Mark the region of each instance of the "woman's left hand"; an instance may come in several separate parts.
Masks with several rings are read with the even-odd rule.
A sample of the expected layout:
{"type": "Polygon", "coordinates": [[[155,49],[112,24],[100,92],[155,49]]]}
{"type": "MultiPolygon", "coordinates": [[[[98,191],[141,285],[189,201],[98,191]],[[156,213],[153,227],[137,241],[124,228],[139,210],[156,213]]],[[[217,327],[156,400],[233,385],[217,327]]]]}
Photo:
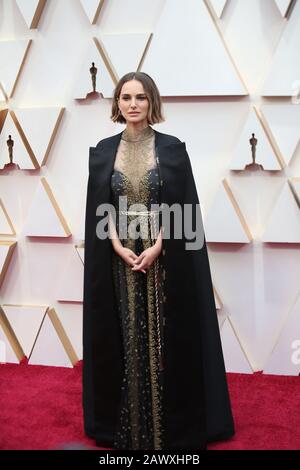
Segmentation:
{"type": "Polygon", "coordinates": [[[146,249],[136,258],[134,262],[134,266],[132,268],[133,271],[141,271],[145,273],[146,273],[146,269],[148,269],[159,255],[161,250],[159,246],[155,245],[152,246],[146,249]]]}

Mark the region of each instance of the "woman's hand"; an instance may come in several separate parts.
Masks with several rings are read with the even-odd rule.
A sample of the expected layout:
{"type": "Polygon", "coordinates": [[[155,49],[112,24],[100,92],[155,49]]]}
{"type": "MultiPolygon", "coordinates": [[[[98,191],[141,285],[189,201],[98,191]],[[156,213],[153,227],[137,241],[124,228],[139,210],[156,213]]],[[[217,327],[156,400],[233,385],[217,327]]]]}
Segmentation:
{"type": "Polygon", "coordinates": [[[138,257],[132,250],[123,246],[120,246],[116,251],[119,256],[125,261],[125,263],[131,267],[135,266],[134,265],[134,262],[138,257]]]}
{"type": "Polygon", "coordinates": [[[161,246],[158,244],[156,244],[146,249],[134,260],[133,264],[132,271],[141,271],[145,273],[146,273],[146,269],[148,269],[159,255],[161,250],[161,246]]]}

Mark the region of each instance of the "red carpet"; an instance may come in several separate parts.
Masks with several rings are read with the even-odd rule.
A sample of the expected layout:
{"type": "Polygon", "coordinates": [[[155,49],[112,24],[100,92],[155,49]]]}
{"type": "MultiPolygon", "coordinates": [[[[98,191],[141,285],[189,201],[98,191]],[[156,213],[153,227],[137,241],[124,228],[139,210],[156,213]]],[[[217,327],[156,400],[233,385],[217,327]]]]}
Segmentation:
{"type": "MultiPolygon", "coordinates": [[[[94,441],[85,437],[83,432],[81,402],[81,362],[74,369],[65,368],[6,364],[0,364],[0,379],[1,383],[0,398],[0,449],[54,449],[64,446],[94,446],[94,441]]],[[[209,449],[300,449],[300,400],[299,377],[267,376],[257,373],[253,375],[227,374],[236,427],[236,436],[230,440],[212,444],[209,449]]]]}

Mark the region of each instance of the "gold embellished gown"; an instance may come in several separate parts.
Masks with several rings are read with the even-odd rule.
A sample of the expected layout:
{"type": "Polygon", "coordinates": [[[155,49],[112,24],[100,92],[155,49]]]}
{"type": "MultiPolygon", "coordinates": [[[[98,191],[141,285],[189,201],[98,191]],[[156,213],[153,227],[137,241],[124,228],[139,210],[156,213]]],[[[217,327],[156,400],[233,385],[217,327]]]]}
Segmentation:
{"type": "MultiPolygon", "coordinates": [[[[114,447],[118,449],[163,449],[163,436],[164,432],[162,398],[163,386],[163,330],[163,300],[161,268],[158,256],[146,273],[134,271],[113,250],[113,277],[123,343],[123,369],[122,396],[119,414],[118,428],[115,434],[114,447]]],[[[155,131],[149,126],[133,136],[125,128],[117,151],[111,181],[112,204],[116,210],[115,226],[121,242],[125,247],[129,248],[137,255],[155,243],[158,232],[158,223],[157,214],[150,204],[159,204],[159,173],[155,153],[155,131]],[[127,238],[120,237],[122,227],[128,229],[127,238]],[[134,238],[129,226],[134,227],[139,236],[134,238]],[[126,214],[126,219],[120,222],[119,216],[126,214]],[[121,196],[126,196],[126,202],[121,204],[121,196]]]]}

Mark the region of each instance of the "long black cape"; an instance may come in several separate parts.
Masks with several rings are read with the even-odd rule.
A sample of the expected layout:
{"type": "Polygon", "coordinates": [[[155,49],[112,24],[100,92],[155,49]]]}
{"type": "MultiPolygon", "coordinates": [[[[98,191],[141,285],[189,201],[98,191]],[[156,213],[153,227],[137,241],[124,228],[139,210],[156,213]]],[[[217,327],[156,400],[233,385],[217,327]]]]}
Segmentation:
{"type": "MultiPolygon", "coordinates": [[[[235,433],[229,397],[205,237],[202,249],[185,250],[184,240],[174,239],[171,229],[171,239],[163,238],[163,250],[160,257],[165,272],[164,291],[165,296],[164,313],[166,321],[164,328],[164,389],[163,402],[165,417],[165,448],[177,449],[198,448],[204,442],[226,439],[235,433]]],[[[111,191],[111,179],[116,153],[123,132],[102,140],[95,147],[91,147],[89,157],[89,174],[86,205],[83,321],[83,396],[84,426],[86,434],[105,446],[112,446],[120,408],[122,372],[122,341],[113,286],[112,265],[112,244],[109,238],[99,239],[96,234],[96,226],[100,219],[95,213],[99,204],[110,203],[111,191]]],[[[193,218],[199,209],[199,201],[190,161],[185,144],[175,137],[155,130],[155,148],[158,158],[160,177],[160,203],[193,204],[193,218]]]]}

